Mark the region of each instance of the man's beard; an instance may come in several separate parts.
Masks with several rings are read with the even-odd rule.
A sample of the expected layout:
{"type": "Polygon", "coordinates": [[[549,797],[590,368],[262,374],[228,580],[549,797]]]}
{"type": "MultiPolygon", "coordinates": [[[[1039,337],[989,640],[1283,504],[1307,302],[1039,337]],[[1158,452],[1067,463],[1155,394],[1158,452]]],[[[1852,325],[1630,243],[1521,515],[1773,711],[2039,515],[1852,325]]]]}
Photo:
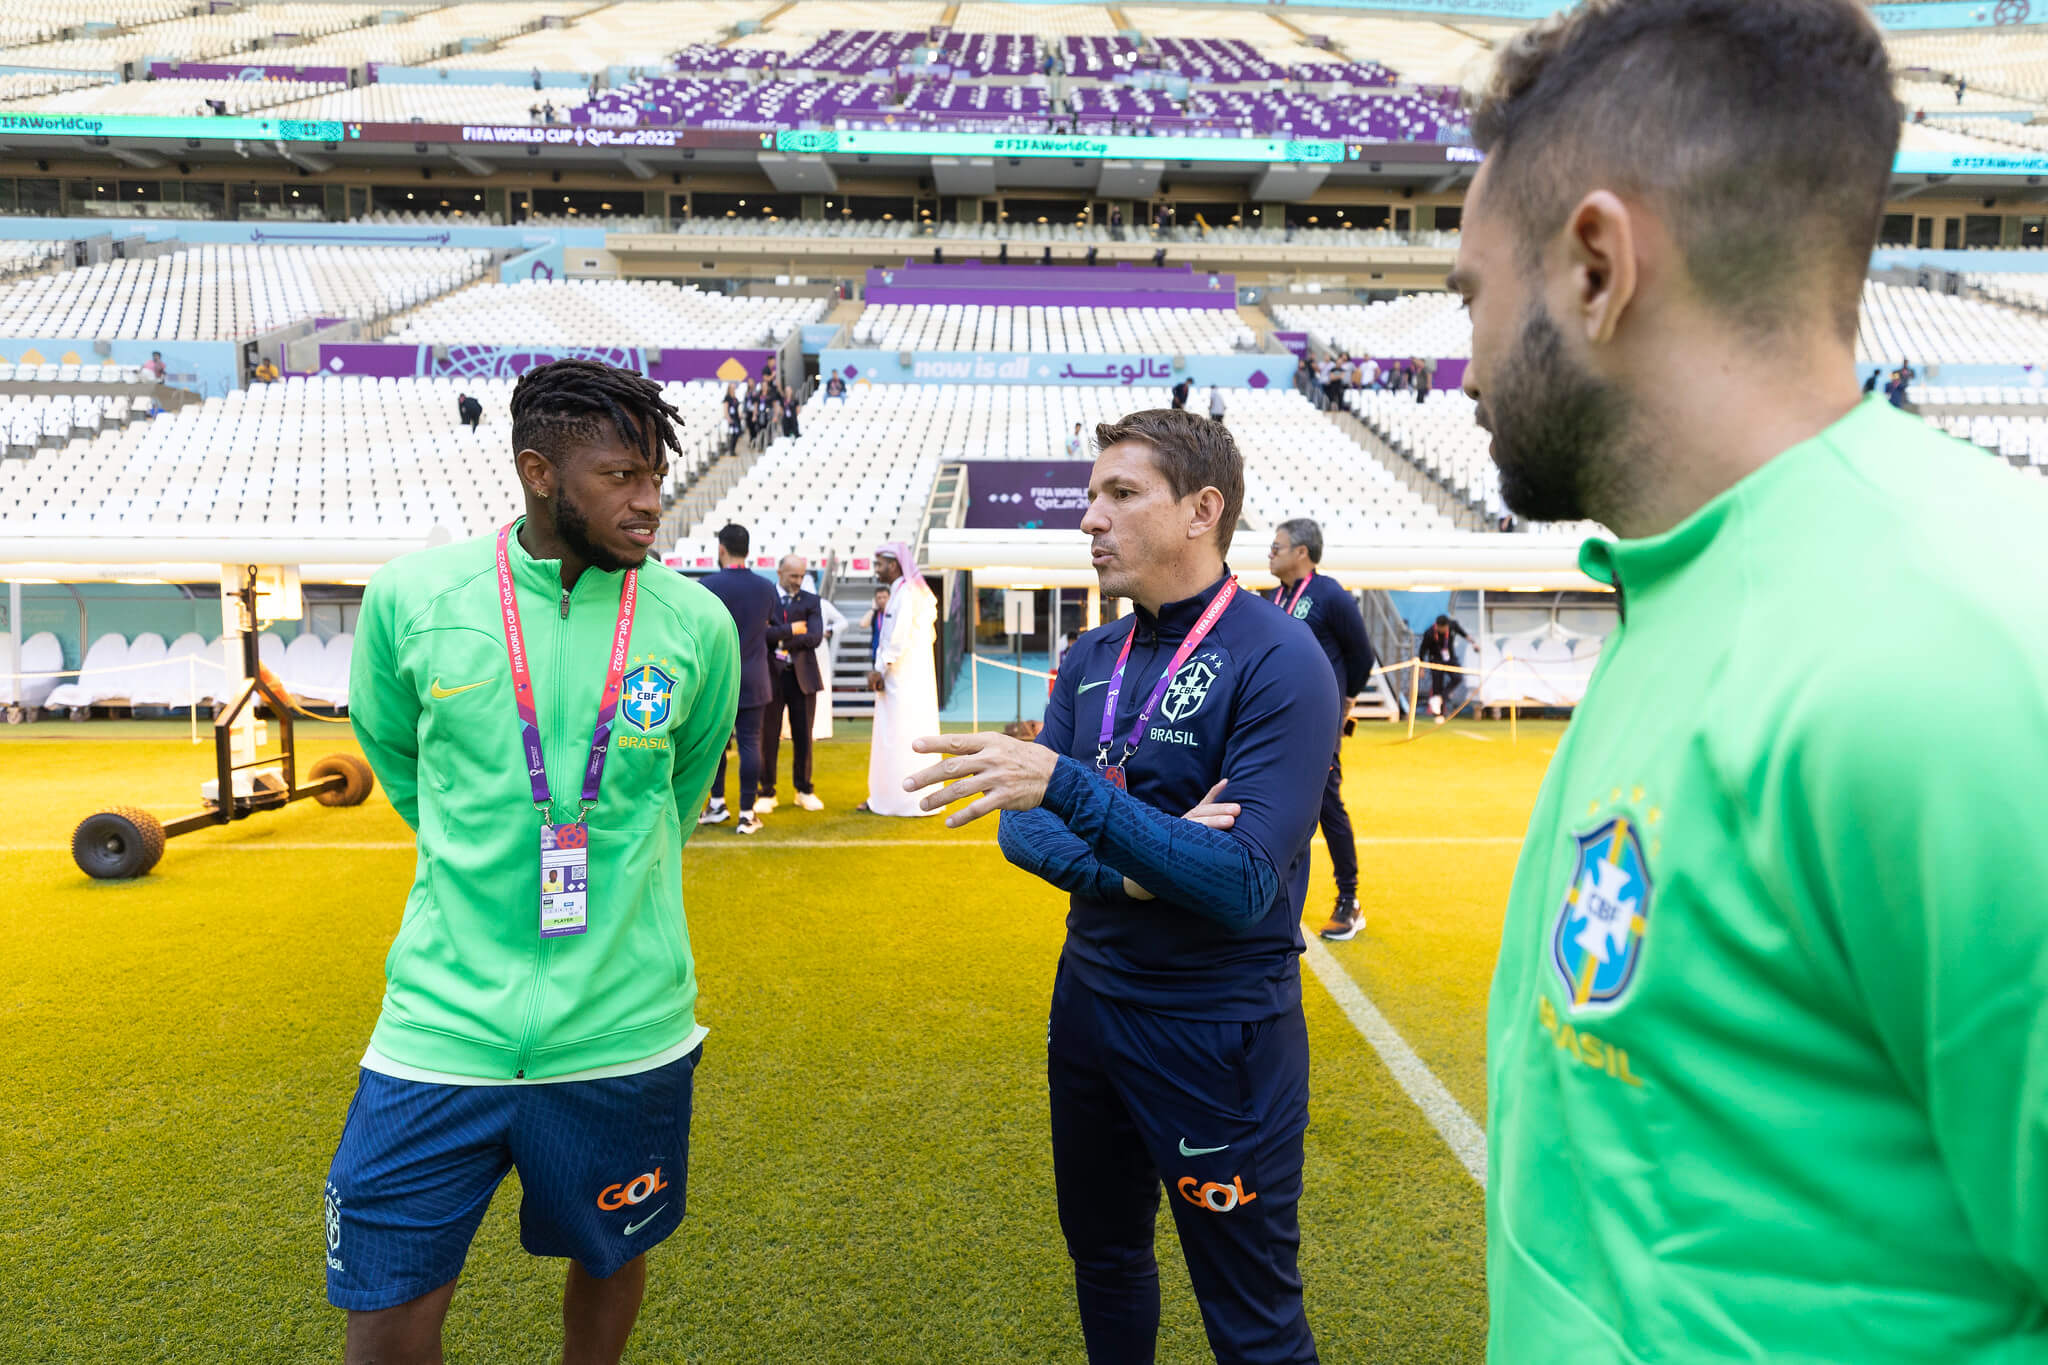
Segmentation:
{"type": "Polygon", "coordinates": [[[588,565],[603,572],[619,572],[637,567],[646,561],[646,552],[637,550],[631,559],[623,559],[595,543],[590,536],[589,521],[582,509],[561,489],[555,501],[555,530],[565,546],[588,565]]]}
{"type": "Polygon", "coordinates": [[[1565,355],[1562,335],[1541,303],[1532,305],[1518,338],[1481,403],[1481,418],[1492,433],[1492,456],[1499,470],[1503,501],[1514,513],[1531,520],[1560,522],[1599,517],[1611,505],[1616,467],[1629,417],[1628,403],[1616,387],[1575,366],[1565,355]]]}

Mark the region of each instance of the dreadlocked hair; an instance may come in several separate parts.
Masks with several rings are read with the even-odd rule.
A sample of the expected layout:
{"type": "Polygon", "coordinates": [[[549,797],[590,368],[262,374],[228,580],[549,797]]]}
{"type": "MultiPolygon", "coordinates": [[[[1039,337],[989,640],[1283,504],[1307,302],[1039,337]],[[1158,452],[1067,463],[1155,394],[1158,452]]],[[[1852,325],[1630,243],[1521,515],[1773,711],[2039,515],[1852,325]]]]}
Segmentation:
{"type": "Polygon", "coordinates": [[[607,421],[627,447],[654,460],[664,447],[681,455],[676,426],[682,419],[679,410],[662,397],[660,384],[636,372],[587,359],[560,359],[528,370],[517,382],[510,404],[514,450],[533,449],[557,465],[571,444],[591,444],[604,440],[607,421]]]}

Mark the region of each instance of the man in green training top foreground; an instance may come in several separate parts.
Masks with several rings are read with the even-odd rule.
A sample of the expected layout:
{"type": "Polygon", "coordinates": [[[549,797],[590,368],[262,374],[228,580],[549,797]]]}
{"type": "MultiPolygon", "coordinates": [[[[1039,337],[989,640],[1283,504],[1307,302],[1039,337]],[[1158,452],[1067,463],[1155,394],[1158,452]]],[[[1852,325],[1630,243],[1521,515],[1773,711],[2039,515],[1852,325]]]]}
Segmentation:
{"type": "Polygon", "coordinates": [[[1866,9],[1850,0],[1592,0],[1508,44],[1473,122],[1486,159],[1468,198],[1453,285],[1470,307],[1475,345],[1466,380],[1515,514],[1541,520],[1597,519],[1622,538],[1588,542],[1581,565],[1613,588],[1623,616],[1542,787],[1511,893],[1488,1016],[1490,1357],[1503,1365],[1653,1361],[1974,1365],[2048,1359],[2048,491],[1858,390],[1854,351],[1861,286],[1890,184],[1899,123],[1884,45],[1866,9]],[[1931,689],[1922,664],[1972,659],[1968,706],[1931,689]]]}
{"type": "Polygon", "coordinates": [[[705,1031],[694,1019],[697,988],[680,891],[680,852],[734,723],[740,665],[733,619],[706,589],[646,560],[657,528],[675,415],[652,380],[595,362],[566,359],[528,371],[511,397],[512,439],[527,512],[494,536],[414,553],[380,570],[365,592],[350,680],[356,734],[396,809],[418,831],[419,865],[386,966],[386,993],[326,1186],[325,1249],[329,1302],[346,1310],[349,1365],[420,1365],[441,1360],[440,1332],[470,1241],[507,1170],[520,1174],[522,1244],[534,1255],[570,1258],[564,1301],[564,1365],[616,1365],[634,1323],[646,1282],[644,1253],[674,1231],[684,1211],[693,1076],[705,1031]]]}

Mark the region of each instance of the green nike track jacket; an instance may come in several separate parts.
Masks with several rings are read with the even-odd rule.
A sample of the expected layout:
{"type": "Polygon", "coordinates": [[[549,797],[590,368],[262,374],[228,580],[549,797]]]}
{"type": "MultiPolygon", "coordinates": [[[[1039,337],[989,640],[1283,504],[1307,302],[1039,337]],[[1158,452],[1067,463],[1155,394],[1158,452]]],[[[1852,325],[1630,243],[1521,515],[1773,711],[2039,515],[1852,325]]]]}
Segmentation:
{"type": "MultiPolygon", "coordinates": [[[[724,607],[705,589],[652,561],[642,568],[626,678],[596,807],[589,812],[589,925],[584,934],[543,939],[539,932],[539,816],[532,798],[497,591],[494,536],[410,554],[378,571],[365,592],[352,658],[350,703],[356,734],[389,800],[418,834],[418,864],[398,932],[386,959],[386,991],[371,1046],[385,1057],[425,1071],[527,1081],[635,1061],[681,1044],[694,1030],[697,988],[680,887],[680,852],[734,723],[739,672],[736,630],[724,607]]],[[[556,822],[576,819],[625,575],[588,569],[564,592],[559,562],[529,557],[514,534],[510,552],[556,822]]]]}

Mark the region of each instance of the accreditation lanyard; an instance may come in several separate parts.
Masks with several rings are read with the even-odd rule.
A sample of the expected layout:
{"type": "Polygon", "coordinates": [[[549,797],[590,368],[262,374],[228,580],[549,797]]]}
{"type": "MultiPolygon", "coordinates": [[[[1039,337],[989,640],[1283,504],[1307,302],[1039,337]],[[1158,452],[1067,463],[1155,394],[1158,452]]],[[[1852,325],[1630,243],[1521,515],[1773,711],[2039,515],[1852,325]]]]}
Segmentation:
{"type": "Polygon", "coordinates": [[[1174,654],[1167,668],[1162,672],[1140,712],[1115,764],[1108,760],[1114,735],[1115,721],[1125,670],[1137,630],[1136,622],[1125,639],[1107,688],[1099,736],[1096,764],[1101,777],[1120,789],[1127,786],[1124,768],[1143,738],[1150,718],[1174,678],[1214,627],[1238,589],[1235,578],[1227,579],[1174,654]]]}
{"type": "Polygon", "coordinates": [[[1292,596],[1282,602],[1281,598],[1286,594],[1286,588],[1283,583],[1276,590],[1275,603],[1282,605],[1283,611],[1292,615],[1314,576],[1312,571],[1298,583],[1292,596]]]}
{"type": "Polygon", "coordinates": [[[528,657],[521,626],[509,556],[510,522],[498,534],[496,556],[500,604],[534,806],[542,817],[540,934],[544,937],[583,933],[587,927],[588,836],[584,821],[598,802],[602,776],[609,750],[611,731],[620,700],[637,597],[637,568],[625,573],[606,682],[584,775],[578,816],[568,824],[555,825],[528,657]]]}

